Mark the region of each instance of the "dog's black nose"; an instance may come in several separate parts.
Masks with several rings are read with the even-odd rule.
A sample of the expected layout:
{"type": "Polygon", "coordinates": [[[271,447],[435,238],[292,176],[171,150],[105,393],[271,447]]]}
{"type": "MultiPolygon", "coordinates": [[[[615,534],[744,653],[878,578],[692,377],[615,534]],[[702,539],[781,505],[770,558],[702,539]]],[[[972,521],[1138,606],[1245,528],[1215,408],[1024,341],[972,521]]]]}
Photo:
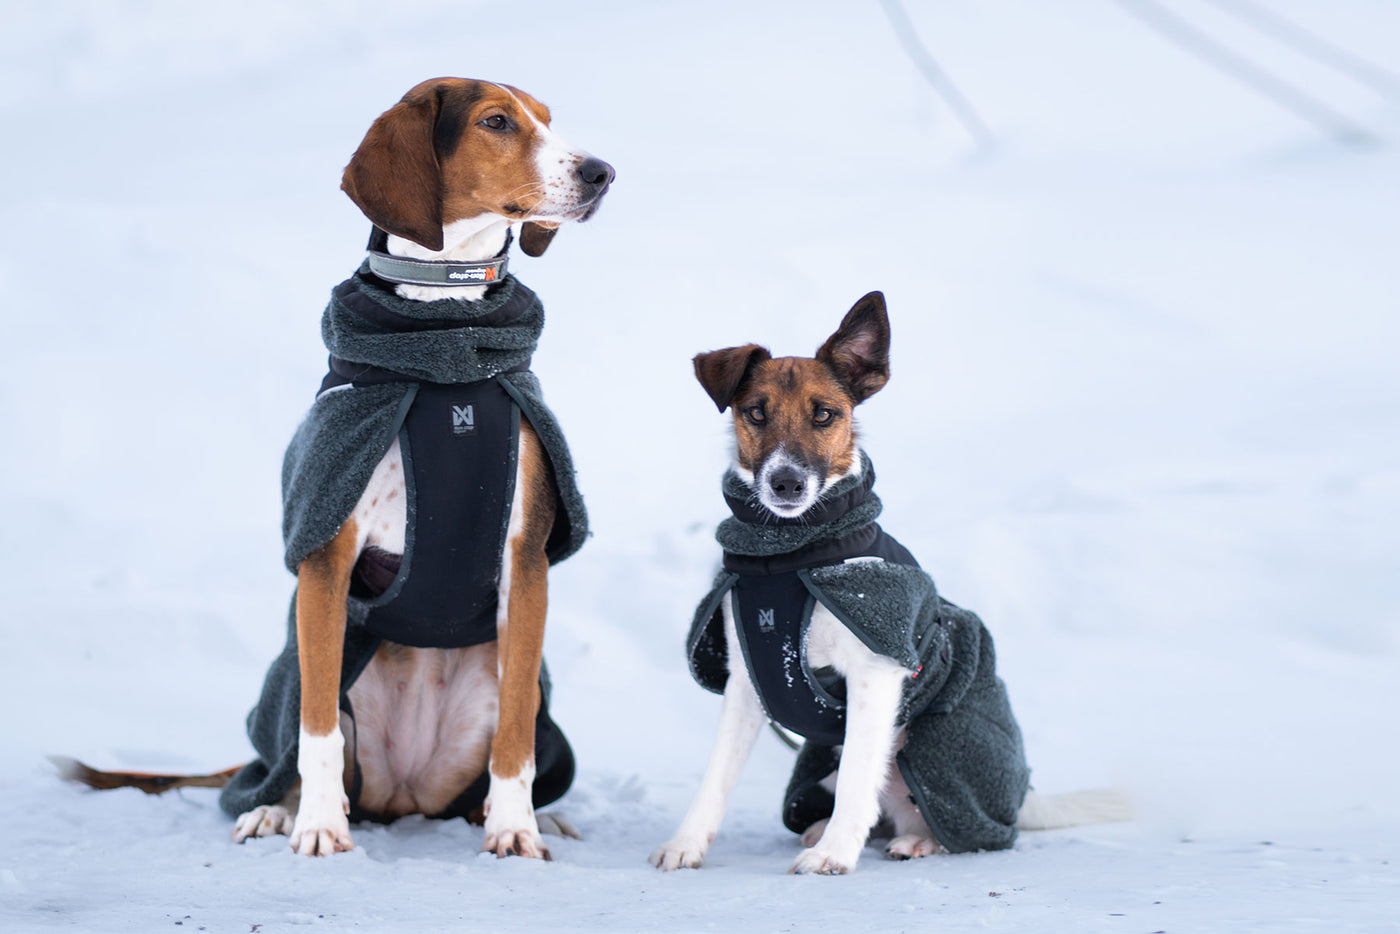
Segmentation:
{"type": "Polygon", "coordinates": [[[805,491],[804,475],[793,467],[785,466],[773,471],[769,478],[769,485],[772,492],[777,499],[787,501],[793,501],[801,499],[805,491]]]}
{"type": "Polygon", "coordinates": [[[596,188],[606,188],[615,177],[615,171],[611,165],[600,159],[589,157],[580,164],[577,169],[577,175],[584,184],[596,188]]]}

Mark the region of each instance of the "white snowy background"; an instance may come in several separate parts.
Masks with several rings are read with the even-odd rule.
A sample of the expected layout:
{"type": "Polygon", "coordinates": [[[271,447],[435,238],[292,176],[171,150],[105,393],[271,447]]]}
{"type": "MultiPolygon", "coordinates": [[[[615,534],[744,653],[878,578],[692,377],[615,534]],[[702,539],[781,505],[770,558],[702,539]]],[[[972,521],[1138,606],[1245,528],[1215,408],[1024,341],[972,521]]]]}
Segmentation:
{"type": "MultiPolygon", "coordinates": [[[[910,0],[910,19],[996,136],[979,150],[905,54],[877,3],[51,2],[10,2],[0,32],[0,514],[6,516],[0,590],[0,929],[277,932],[304,925],[371,930],[614,931],[1395,931],[1400,924],[1400,574],[1400,342],[1400,85],[1373,87],[1305,58],[1209,0],[1163,0],[1192,23],[1371,131],[1370,145],[1342,143],[1197,60],[1111,0],[910,0]],[[281,837],[235,846],[213,792],[98,794],[60,784],[43,755],[68,752],[102,767],[212,770],[249,757],[242,721],[279,646],[292,582],[280,564],[280,454],[325,371],[318,321],[330,288],[358,264],[368,225],[338,189],[340,172],[370,121],[419,80],[444,73],[510,81],[550,104],[558,131],[615,164],[619,178],[600,216],[512,268],[543,297],[550,317],[535,365],[572,442],[596,534],[553,575],[547,653],[556,682],[554,713],[574,743],[582,771],[562,806],[588,839],[553,842],[553,864],[478,856],[482,831],[459,821],[357,827],[355,851],[320,861],[294,857],[281,837]],[[726,425],[690,375],[694,352],[755,340],[780,353],[811,353],[857,297],[877,287],[889,297],[894,380],[862,413],[890,530],[914,550],[948,596],[988,621],[1041,791],[1117,784],[1137,799],[1134,823],[1024,835],[1012,851],[888,863],[873,846],[848,878],[785,876],[798,845],[777,815],[791,754],[765,734],[703,870],[660,875],[644,859],[678,822],[707,757],[719,703],[688,680],[681,639],[715,564],[726,425]]],[[[1257,0],[1316,35],[1400,73],[1400,8],[1384,0],[1257,0]]]]}

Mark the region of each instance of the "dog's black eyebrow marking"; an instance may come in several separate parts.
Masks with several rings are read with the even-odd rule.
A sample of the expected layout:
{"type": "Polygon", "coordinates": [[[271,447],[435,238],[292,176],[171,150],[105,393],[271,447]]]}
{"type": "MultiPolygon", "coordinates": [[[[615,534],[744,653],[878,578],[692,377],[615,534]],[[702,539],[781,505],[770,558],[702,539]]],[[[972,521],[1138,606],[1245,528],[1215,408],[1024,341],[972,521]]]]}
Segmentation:
{"type": "Polygon", "coordinates": [[[440,161],[451,158],[461,141],[465,124],[472,107],[483,98],[483,90],[479,84],[473,83],[466,86],[447,86],[439,89],[439,111],[434,130],[434,148],[440,161]]]}

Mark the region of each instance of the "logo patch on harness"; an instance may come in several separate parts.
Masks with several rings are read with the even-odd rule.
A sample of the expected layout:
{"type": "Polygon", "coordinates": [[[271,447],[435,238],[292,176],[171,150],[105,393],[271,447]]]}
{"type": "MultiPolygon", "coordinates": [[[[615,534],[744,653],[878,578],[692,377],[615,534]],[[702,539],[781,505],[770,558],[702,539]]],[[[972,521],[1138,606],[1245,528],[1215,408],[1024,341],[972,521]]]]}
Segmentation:
{"type": "Polygon", "coordinates": [[[758,612],[758,624],[760,631],[767,632],[773,631],[775,627],[775,610],[772,608],[760,608],[758,612]]]}
{"type": "Polygon", "coordinates": [[[452,412],[452,432],[454,436],[461,436],[475,432],[475,413],[473,404],[461,406],[455,404],[451,406],[452,412]]]}

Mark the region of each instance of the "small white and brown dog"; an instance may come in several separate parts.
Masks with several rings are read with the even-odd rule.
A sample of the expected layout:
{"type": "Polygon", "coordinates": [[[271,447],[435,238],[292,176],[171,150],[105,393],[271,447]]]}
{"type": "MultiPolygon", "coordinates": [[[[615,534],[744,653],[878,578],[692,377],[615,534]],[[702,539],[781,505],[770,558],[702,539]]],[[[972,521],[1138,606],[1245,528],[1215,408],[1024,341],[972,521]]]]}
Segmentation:
{"type": "MultiPolygon", "coordinates": [[[[405,460],[396,437],[339,532],[299,563],[295,616],[300,680],[300,730],[296,786],[280,801],[259,806],[237,818],[234,839],[287,833],[296,853],[323,856],[353,847],[348,818],[352,781],[357,804],[386,820],[412,813],[437,815],[489,771],[484,850],[548,859],[531,799],[546,596],[546,544],[556,513],[553,471],[535,429],[522,417],[511,458],[515,471],[499,574],[495,632],[492,641],[455,649],[382,643],[348,692],[351,704],[342,704],[342,661],[352,569],[368,549],[398,559],[404,555],[409,496],[405,489],[405,460]],[[353,755],[343,733],[353,734],[353,755]]],[[[479,264],[504,254],[513,225],[522,224],[521,247],[530,255],[541,255],[561,223],[590,218],[614,177],[612,166],[562,141],[551,129],[549,109],[521,89],[486,81],[441,77],[421,83],[375,120],[343,173],[342,189],[384,235],[384,253],[413,260],[479,264]]],[[[59,763],[68,776],[98,787],[136,786],[152,792],[188,785],[224,785],[235,770],[207,777],[100,772],[66,759],[59,763]]],[[[487,284],[406,284],[394,286],[398,297],[411,301],[481,301],[487,284]]]]}
{"type": "MultiPolygon", "coordinates": [[[[804,548],[789,553],[776,546],[735,555],[721,525],[726,570],[697,619],[690,638],[692,674],[706,687],[724,694],[718,734],[697,795],[673,837],[651,854],[650,861],[662,870],[700,867],[718,832],[730,793],[765,721],[771,720],[811,739],[829,721],[837,732],[825,734],[840,768],[819,778],[827,817],[803,817],[788,796],[784,819],[806,846],[790,866],[793,873],[841,874],[853,870],[873,828],[880,823],[892,830],[885,854],[904,860],[941,851],[1009,846],[1016,829],[1033,829],[1125,818],[1125,804],[1111,791],[1049,796],[1028,795],[1019,735],[990,663],[990,639],[972,614],[941,601],[944,617],[927,628],[947,630],[952,616],[971,639],[977,630],[984,637],[977,690],[996,725],[965,773],[997,773],[982,803],[999,795],[999,806],[988,805],[990,834],[979,839],[956,819],[948,819],[949,839],[940,840],[925,816],[954,814],[902,759],[910,733],[908,703],[917,679],[939,675],[871,648],[879,640],[861,629],[859,615],[828,600],[821,578],[809,575],[792,584],[792,628],[786,643],[765,655],[758,643],[764,628],[783,627],[784,613],[774,580],[819,565],[893,561],[913,564],[913,558],[871,521],[837,542],[821,539],[818,526],[841,514],[828,495],[834,491],[858,507],[872,482],[850,483],[870,467],[858,446],[853,410],[887,383],[890,333],[883,295],[875,291],[860,300],[814,357],[772,358],[766,349],[753,344],[700,354],[693,359],[696,376],[719,410],[732,409],[734,458],[725,493],[737,522],[755,527],[754,542],[772,541],[783,525],[795,529],[804,548]],[[717,647],[715,673],[707,684],[694,655],[706,638],[717,647]],[[745,580],[755,584],[759,607],[742,608],[745,580]],[[795,705],[787,695],[794,691],[806,698],[795,705]]],[[[956,723],[940,709],[942,721],[928,736],[956,723]]],[[[956,790],[966,801],[979,796],[965,784],[956,790]]]]}

